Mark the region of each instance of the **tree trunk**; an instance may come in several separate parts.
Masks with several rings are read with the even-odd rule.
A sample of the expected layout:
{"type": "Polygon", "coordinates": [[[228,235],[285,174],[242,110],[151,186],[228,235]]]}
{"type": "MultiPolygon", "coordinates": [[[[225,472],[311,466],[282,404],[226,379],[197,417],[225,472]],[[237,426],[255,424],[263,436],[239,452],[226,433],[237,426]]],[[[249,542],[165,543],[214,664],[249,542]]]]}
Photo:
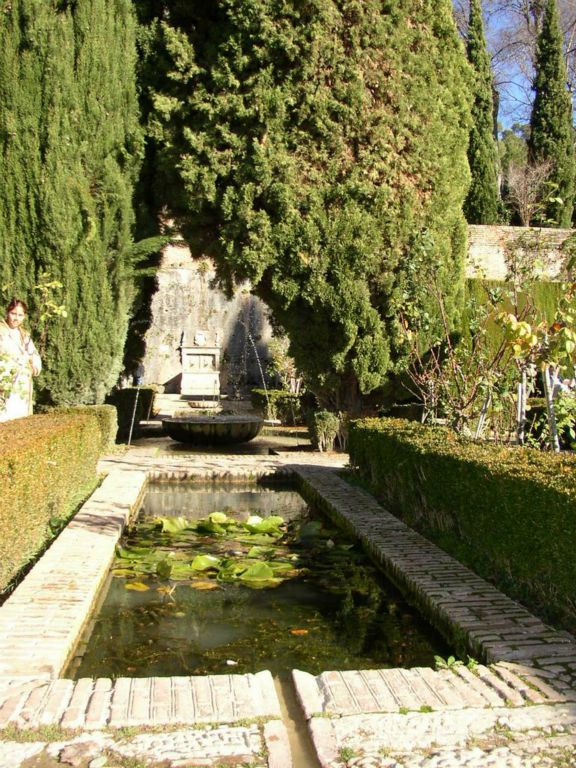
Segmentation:
{"type": "Polygon", "coordinates": [[[517,445],[524,445],[525,439],[526,406],[527,392],[527,381],[526,370],[524,369],[521,374],[521,380],[518,384],[517,407],[517,445]]]}
{"type": "Polygon", "coordinates": [[[546,366],[543,371],[543,379],[549,430],[549,439],[551,451],[560,452],[560,446],[556,422],[553,398],[553,386],[550,374],[550,370],[549,366],[546,366]]]}

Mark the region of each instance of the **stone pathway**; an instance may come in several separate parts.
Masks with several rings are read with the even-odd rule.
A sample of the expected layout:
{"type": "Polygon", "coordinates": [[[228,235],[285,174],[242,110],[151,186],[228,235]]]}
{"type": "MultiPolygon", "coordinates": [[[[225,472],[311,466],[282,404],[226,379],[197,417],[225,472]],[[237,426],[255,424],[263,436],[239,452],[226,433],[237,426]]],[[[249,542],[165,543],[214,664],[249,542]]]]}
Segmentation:
{"type": "Polygon", "coordinates": [[[327,671],[317,677],[295,670],[292,676],[301,712],[300,729],[309,731],[318,760],[300,761],[293,768],[455,768],[576,766],[576,642],[568,633],[556,632],[387,513],[364,491],[348,486],[333,469],[343,464],[343,456],[288,452],[280,455],[162,455],[161,443],[132,449],[102,461],[101,470],[110,473],[99,489],[0,610],[0,768],[55,768],[66,764],[80,768],[183,768],[187,766],[283,768],[293,767],[288,728],[276,685],[269,674],[73,681],[59,678],[104,580],[122,527],[138,506],[148,478],[241,479],[280,474],[298,476],[307,493],[363,540],[384,571],[439,629],[487,663],[452,664],[446,669],[327,671]]]}

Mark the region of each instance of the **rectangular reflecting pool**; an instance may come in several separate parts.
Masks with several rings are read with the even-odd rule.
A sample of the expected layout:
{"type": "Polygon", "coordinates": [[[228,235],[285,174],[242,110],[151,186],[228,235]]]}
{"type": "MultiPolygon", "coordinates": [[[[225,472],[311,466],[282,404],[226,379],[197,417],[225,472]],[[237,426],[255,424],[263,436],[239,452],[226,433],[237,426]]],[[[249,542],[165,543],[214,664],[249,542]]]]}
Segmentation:
{"type": "Polygon", "coordinates": [[[434,655],[447,656],[449,651],[441,637],[411,608],[364,554],[362,548],[306,503],[292,487],[249,484],[205,485],[178,482],[151,484],[136,524],[126,531],[117,550],[106,595],[67,672],[67,677],[137,677],[245,673],[265,670],[280,675],[296,668],[316,675],[323,671],[391,667],[434,666],[434,655]]]}

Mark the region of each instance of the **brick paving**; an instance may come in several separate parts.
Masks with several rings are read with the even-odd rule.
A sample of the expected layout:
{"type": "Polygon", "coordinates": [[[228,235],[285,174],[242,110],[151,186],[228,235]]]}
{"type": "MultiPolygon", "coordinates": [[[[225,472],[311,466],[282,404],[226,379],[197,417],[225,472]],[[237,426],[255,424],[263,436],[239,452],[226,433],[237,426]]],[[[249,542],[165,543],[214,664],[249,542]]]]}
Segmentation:
{"type": "Polygon", "coordinates": [[[109,457],[100,466],[108,474],[102,485],[0,610],[0,768],[48,768],[64,764],[90,768],[121,766],[128,760],[171,767],[236,765],[260,768],[291,768],[289,737],[276,688],[270,674],[130,679],[67,680],[59,678],[101,589],[123,525],[136,512],[149,478],[204,479],[246,479],[280,474],[297,476],[310,496],[359,537],[389,577],[439,630],[463,644],[481,663],[440,669],[327,671],[317,677],[294,670],[293,681],[302,712],[301,729],[306,721],[318,760],[298,763],[294,768],[349,766],[359,768],[435,768],[501,766],[576,766],[576,642],[569,634],[555,631],[390,515],[367,493],[344,482],[335,471],[345,456],[287,452],[276,455],[162,455],[161,441],[109,457]]]}

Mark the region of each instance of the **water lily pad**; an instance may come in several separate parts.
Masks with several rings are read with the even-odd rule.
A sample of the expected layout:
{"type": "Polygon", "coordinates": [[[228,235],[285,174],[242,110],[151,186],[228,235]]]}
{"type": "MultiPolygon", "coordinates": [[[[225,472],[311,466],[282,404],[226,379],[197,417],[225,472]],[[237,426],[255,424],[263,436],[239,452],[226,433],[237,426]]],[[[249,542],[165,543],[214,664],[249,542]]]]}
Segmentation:
{"type": "Polygon", "coordinates": [[[149,586],[141,582],[128,582],[124,585],[126,590],[143,591],[147,591],[151,588],[149,586]]]}
{"type": "Polygon", "coordinates": [[[265,559],[269,559],[275,557],[277,553],[277,549],[275,547],[256,545],[250,548],[246,554],[248,558],[265,559]]]}
{"type": "Polygon", "coordinates": [[[256,516],[251,516],[246,522],[246,526],[249,531],[255,533],[280,533],[280,528],[284,522],[283,518],[276,516],[271,516],[263,519],[256,516]]]}
{"type": "Polygon", "coordinates": [[[177,533],[190,527],[190,520],[183,517],[160,517],[155,520],[160,525],[163,532],[173,533],[177,533]]]}
{"type": "Polygon", "coordinates": [[[214,512],[209,515],[209,519],[213,522],[217,524],[223,524],[228,522],[228,518],[226,514],[222,512],[214,512]]]}
{"type": "Polygon", "coordinates": [[[126,547],[116,546],[116,557],[123,559],[130,559],[132,560],[144,557],[150,552],[149,548],[133,547],[126,547]]]}
{"type": "Polygon", "coordinates": [[[198,521],[196,525],[196,532],[202,535],[221,536],[227,533],[227,527],[214,521],[209,518],[198,521]]]}
{"type": "Polygon", "coordinates": [[[113,576],[120,577],[131,577],[135,575],[135,570],[128,568],[113,568],[111,572],[113,576]]]}
{"type": "Polygon", "coordinates": [[[243,581],[264,581],[273,579],[275,575],[273,570],[268,563],[262,562],[256,562],[249,567],[242,573],[238,577],[243,581]]]}
{"type": "Polygon", "coordinates": [[[192,560],[191,567],[193,570],[200,571],[206,570],[212,568],[218,568],[221,562],[220,558],[216,557],[212,555],[198,555],[192,560]]]}
{"type": "Polygon", "coordinates": [[[219,585],[215,581],[201,580],[194,580],[189,583],[190,587],[196,590],[209,590],[218,589],[219,585]]]}
{"type": "Polygon", "coordinates": [[[192,566],[190,562],[183,563],[179,562],[173,564],[171,573],[170,578],[173,581],[186,581],[194,577],[197,572],[192,566]]]}
{"type": "Polygon", "coordinates": [[[298,573],[298,569],[295,569],[293,563],[280,562],[276,562],[272,561],[268,563],[268,564],[274,573],[276,577],[281,574],[289,574],[294,575],[298,573]]]}
{"type": "Polygon", "coordinates": [[[156,564],[156,574],[160,579],[164,580],[169,579],[172,571],[173,565],[166,558],[156,564]]]}

